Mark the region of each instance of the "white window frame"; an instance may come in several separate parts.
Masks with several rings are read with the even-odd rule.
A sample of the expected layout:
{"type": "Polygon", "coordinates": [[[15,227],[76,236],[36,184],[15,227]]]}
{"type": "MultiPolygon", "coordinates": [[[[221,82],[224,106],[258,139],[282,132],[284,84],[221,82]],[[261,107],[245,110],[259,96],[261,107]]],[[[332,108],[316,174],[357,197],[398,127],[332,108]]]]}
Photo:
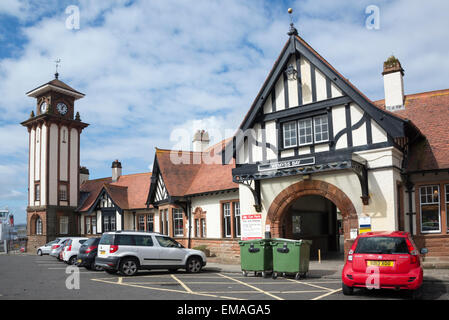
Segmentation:
{"type": "Polygon", "coordinates": [[[298,131],[298,145],[301,146],[312,145],[314,142],[314,133],[313,122],[313,118],[304,118],[306,119],[301,119],[297,121],[298,131]],[[301,130],[305,130],[305,132],[308,128],[308,126],[307,126],[302,129],[301,127],[301,123],[306,123],[307,121],[309,125],[310,123],[311,134],[309,135],[305,134],[304,136],[306,141],[309,136],[311,137],[311,141],[309,142],[307,142],[301,143],[301,136],[300,132],[301,130]]]}
{"type": "Polygon", "coordinates": [[[323,115],[321,116],[313,117],[313,136],[315,143],[318,143],[325,142],[329,141],[329,128],[328,117],[327,115],[323,115]],[[324,119],[326,124],[327,130],[327,131],[322,131],[321,130],[320,134],[323,135],[323,132],[326,132],[327,134],[327,139],[325,139],[317,140],[317,127],[320,127],[322,130],[323,124],[323,122],[321,123],[317,126],[316,120],[318,120],[319,119],[324,119]]]}
{"type": "Polygon", "coordinates": [[[234,223],[235,233],[235,237],[241,237],[241,229],[240,210],[240,202],[236,201],[238,202],[233,202],[234,210],[234,223]]]}
{"type": "Polygon", "coordinates": [[[298,145],[298,134],[297,130],[298,130],[296,121],[290,121],[292,122],[283,123],[283,146],[284,148],[288,148],[297,147],[298,145]],[[292,134],[291,133],[289,138],[290,140],[294,137],[294,138],[296,142],[295,144],[289,144],[287,145],[286,135],[287,129],[286,131],[286,126],[289,126],[293,124],[292,128],[291,128],[287,131],[290,133],[294,128],[294,136],[292,136],[292,134]]]}
{"type": "Polygon", "coordinates": [[[231,202],[227,202],[223,203],[223,222],[224,224],[223,229],[224,237],[227,238],[231,238],[232,236],[232,226],[231,221],[232,217],[231,212],[231,202]],[[229,218],[229,228],[227,222],[229,218]]]}
{"type": "Polygon", "coordinates": [[[183,237],[184,235],[184,228],[183,217],[183,213],[182,209],[174,208],[172,210],[173,219],[173,223],[174,233],[173,232],[174,237],[183,237]],[[179,222],[180,220],[181,227],[180,229],[177,225],[177,221],[179,222]]]}
{"type": "Polygon", "coordinates": [[[206,219],[204,218],[200,218],[200,220],[202,235],[201,233],[202,238],[205,238],[206,236],[206,219]]]}
{"type": "Polygon", "coordinates": [[[36,235],[42,235],[43,233],[43,225],[42,220],[39,216],[36,220],[36,235]]]}
{"type": "Polygon", "coordinates": [[[420,231],[422,234],[433,233],[441,233],[441,199],[440,186],[438,185],[427,185],[423,186],[419,186],[419,193],[420,215],[420,231]],[[439,230],[425,231],[422,230],[423,224],[423,220],[422,207],[426,205],[436,205],[434,204],[438,204],[438,214],[439,230]],[[430,192],[431,199],[433,199],[432,195],[433,195],[435,186],[437,188],[438,192],[438,202],[434,201],[430,202],[427,201],[427,197],[430,195],[427,192],[427,188],[431,188],[431,194],[430,192]],[[426,203],[422,201],[422,190],[426,188],[426,194],[425,192],[426,199],[426,203]]]}
{"type": "Polygon", "coordinates": [[[154,215],[152,214],[148,214],[146,218],[146,231],[149,232],[154,232],[154,215]],[[151,230],[149,230],[150,225],[152,226],[151,230]]]}

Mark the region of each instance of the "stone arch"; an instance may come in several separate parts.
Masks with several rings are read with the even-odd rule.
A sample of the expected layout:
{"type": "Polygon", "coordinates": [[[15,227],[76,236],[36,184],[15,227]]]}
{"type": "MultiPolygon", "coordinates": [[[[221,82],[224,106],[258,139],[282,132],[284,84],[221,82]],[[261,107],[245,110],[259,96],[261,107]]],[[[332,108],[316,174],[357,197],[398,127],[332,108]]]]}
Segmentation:
{"type": "Polygon", "coordinates": [[[38,235],[36,225],[38,220],[40,220],[42,225],[42,234],[44,234],[44,226],[42,218],[39,214],[35,213],[30,217],[29,230],[29,235],[38,235]]]}
{"type": "Polygon", "coordinates": [[[341,212],[343,220],[344,238],[344,245],[345,255],[346,255],[353,242],[350,238],[350,229],[358,229],[358,219],[356,210],[352,202],[344,192],[332,184],[318,180],[303,180],[288,187],[281,192],[273,201],[268,211],[266,222],[266,226],[270,225],[271,236],[274,238],[281,236],[282,221],[289,208],[295,201],[301,197],[309,195],[316,195],[321,196],[333,202],[341,212]]]}

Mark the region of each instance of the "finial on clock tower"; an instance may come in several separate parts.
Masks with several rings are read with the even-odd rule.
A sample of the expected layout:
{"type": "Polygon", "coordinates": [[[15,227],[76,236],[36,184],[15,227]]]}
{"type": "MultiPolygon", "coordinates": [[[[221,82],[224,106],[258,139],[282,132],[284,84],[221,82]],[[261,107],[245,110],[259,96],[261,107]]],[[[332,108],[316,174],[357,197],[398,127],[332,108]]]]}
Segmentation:
{"type": "Polygon", "coordinates": [[[55,79],[58,79],[59,77],[58,68],[61,61],[62,60],[58,58],[56,61],[55,59],[56,67],[55,79]]]}

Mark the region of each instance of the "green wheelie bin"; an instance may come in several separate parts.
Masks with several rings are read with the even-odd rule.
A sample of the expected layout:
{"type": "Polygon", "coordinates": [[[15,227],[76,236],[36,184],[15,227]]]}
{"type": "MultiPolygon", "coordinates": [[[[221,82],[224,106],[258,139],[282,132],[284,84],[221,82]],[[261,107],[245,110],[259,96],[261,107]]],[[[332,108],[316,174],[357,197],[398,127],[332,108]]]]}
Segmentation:
{"type": "Polygon", "coordinates": [[[243,275],[247,276],[249,272],[254,272],[255,276],[256,274],[261,273],[263,277],[267,277],[267,273],[271,273],[273,269],[272,251],[270,243],[271,243],[271,239],[259,239],[256,240],[239,241],[240,249],[241,267],[243,275]]]}
{"type": "Polygon", "coordinates": [[[272,278],[276,279],[279,274],[287,275],[288,274],[294,274],[297,281],[300,277],[305,277],[309,270],[310,248],[312,241],[308,240],[273,239],[272,239],[271,243],[273,255],[273,269],[272,278]]]}

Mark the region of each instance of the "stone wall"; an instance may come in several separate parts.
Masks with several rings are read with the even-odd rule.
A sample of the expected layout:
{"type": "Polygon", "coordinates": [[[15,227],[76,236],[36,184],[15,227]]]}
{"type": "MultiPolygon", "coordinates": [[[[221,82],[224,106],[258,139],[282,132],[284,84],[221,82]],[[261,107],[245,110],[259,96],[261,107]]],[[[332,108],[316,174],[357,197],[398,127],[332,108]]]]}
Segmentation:
{"type": "MultiPolygon", "coordinates": [[[[215,262],[224,263],[236,263],[240,264],[240,247],[238,243],[239,239],[219,239],[197,238],[192,238],[190,247],[193,248],[200,246],[206,246],[210,251],[212,258],[215,262]]],[[[186,247],[188,247],[188,238],[176,238],[177,241],[181,243],[186,247]]]]}

